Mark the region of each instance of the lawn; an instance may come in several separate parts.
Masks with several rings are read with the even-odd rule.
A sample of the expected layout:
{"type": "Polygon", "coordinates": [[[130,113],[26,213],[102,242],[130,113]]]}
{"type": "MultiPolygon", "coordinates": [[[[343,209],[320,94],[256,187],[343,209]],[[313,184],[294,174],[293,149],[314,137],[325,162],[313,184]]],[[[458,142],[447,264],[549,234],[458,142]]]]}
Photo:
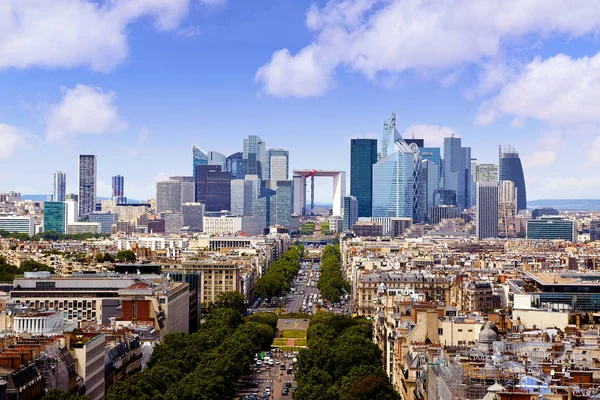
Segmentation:
{"type": "Polygon", "coordinates": [[[305,338],[306,336],[306,331],[302,330],[283,330],[281,334],[283,338],[305,338]]]}

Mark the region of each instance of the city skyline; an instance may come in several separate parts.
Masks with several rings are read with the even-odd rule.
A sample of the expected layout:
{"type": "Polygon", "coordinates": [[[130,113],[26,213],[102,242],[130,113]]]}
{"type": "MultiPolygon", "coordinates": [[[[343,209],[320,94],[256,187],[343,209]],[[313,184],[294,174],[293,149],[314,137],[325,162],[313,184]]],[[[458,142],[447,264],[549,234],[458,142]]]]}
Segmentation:
{"type": "MultiPolygon", "coordinates": [[[[535,4],[529,1],[518,2],[523,20],[491,5],[487,10],[468,10],[461,0],[445,19],[434,19],[442,11],[425,7],[427,2],[411,8],[402,0],[352,10],[350,0],[309,2],[248,4],[210,0],[156,1],[152,7],[142,2],[127,13],[116,5],[107,5],[111,15],[89,5],[92,1],[76,0],[74,6],[93,23],[78,25],[83,34],[54,37],[43,30],[60,25],[62,6],[56,13],[46,12],[42,1],[37,24],[27,17],[35,2],[14,3],[8,18],[23,17],[23,30],[7,30],[7,39],[30,38],[31,47],[5,52],[0,65],[2,96],[0,116],[0,164],[6,169],[18,159],[26,158],[19,177],[3,172],[1,190],[33,194],[52,194],[52,179],[46,169],[67,173],[67,192],[76,192],[77,155],[93,153],[98,156],[98,196],[110,197],[111,175],[127,176],[127,196],[138,200],[152,197],[156,181],[173,175],[189,175],[188,149],[194,143],[229,155],[240,150],[242,138],[253,134],[290,151],[290,169],[350,170],[349,149],[351,138],[379,138],[381,119],[396,109],[398,131],[406,138],[421,137],[431,146],[440,146],[440,138],[454,132],[482,163],[496,163],[498,142],[513,144],[523,160],[529,199],[600,197],[600,178],[593,167],[600,161],[595,86],[583,85],[599,73],[595,33],[600,25],[594,11],[580,2],[558,10],[550,3],[537,4],[535,13],[526,11],[535,4]],[[424,33],[413,39],[421,45],[408,48],[384,41],[385,15],[408,21],[435,20],[431,37],[424,33]],[[322,35],[327,28],[340,29],[350,37],[338,51],[332,51],[322,35]],[[472,30],[467,30],[458,15],[465,14],[485,23],[473,28],[484,40],[481,48],[472,48],[472,30]],[[357,42],[350,35],[361,29],[368,29],[372,43],[389,46],[389,50],[376,55],[366,42],[357,42]],[[87,26],[106,26],[105,38],[92,36],[87,26]],[[447,32],[456,32],[456,42],[449,46],[447,32]],[[537,76],[541,79],[540,90],[533,89],[537,76]],[[564,104],[562,98],[575,98],[574,104],[564,104]],[[45,45],[48,36],[60,45],[45,45]],[[276,79],[286,75],[286,83],[276,79]]],[[[413,25],[411,21],[397,31],[398,44],[413,25]]],[[[327,183],[318,188],[318,200],[327,200],[327,183]]],[[[10,43],[0,38],[0,50],[10,43]]]]}

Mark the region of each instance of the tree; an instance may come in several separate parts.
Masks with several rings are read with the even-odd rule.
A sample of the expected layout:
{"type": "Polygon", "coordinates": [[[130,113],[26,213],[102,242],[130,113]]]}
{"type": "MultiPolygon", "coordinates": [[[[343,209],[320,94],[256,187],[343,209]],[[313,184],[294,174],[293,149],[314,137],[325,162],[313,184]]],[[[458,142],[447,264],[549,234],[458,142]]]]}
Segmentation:
{"type": "Polygon", "coordinates": [[[216,308],[227,308],[239,311],[241,314],[245,315],[247,312],[247,302],[245,296],[240,293],[232,291],[222,292],[218,294],[214,303],[216,308]]]}
{"type": "Polygon", "coordinates": [[[50,389],[42,399],[43,400],[91,400],[89,396],[84,396],[73,394],[57,389],[50,389]]]}
{"type": "Polygon", "coordinates": [[[114,262],[115,260],[113,256],[110,253],[106,252],[108,253],[104,253],[103,260],[101,261],[106,262],[114,262]]]}
{"type": "Polygon", "coordinates": [[[123,262],[135,262],[136,260],[136,256],[134,252],[130,250],[122,250],[117,253],[116,258],[118,261],[123,262]]]}

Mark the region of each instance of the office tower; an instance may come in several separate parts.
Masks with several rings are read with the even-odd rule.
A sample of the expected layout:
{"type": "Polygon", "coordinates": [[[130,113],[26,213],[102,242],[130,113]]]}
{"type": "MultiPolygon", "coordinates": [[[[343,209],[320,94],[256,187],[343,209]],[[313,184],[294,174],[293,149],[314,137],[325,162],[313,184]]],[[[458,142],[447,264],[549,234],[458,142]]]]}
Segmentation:
{"type": "Polygon", "coordinates": [[[429,214],[429,210],[434,204],[434,193],[439,190],[439,166],[434,162],[430,160],[421,160],[421,180],[420,199],[421,203],[420,210],[421,214],[418,221],[425,221],[429,214]]]}
{"type": "Polygon", "coordinates": [[[449,206],[453,205],[456,206],[456,192],[453,190],[435,190],[433,198],[433,205],[438,206],[445,205],[449,206]]]}
{"type": "Polygon", "coordinates": [[[207,154],[208,161],[208,165],[217,165],[221,167],[221,171],[227,171],[227,158],[222,154],[218,152],[214,151],[209,151],[207,154]]]}
{"type": "Polygon", "coordinates": [[[548,207],[541,207],[543,208],[538,208],[533,210],[532,213],[532,219],[538,219],[543,216],[557,216],[560,214],[558,210],[554,208],[548,207]]]}
{"type": "Polygon", "coordinates": [[[396,124],[396,114],[392,113],[391,117],[383,121],[383,130],[381,146],[381,159],[387,158],[386,157],[395,151],[394,142],[395,142],[396,124]]]}
{"type": "Polygon", "coordinates": [[[518,228],[519,221],[516,220],[517,209],[517,191],[513,181],[500,181],[499,188],[499,203],[498,207],[499,225],[498,232],[499,236],[505,238],[516,237],[518,228]]]}
{"type": "Polygon", "coordinates": [[[24,216],[8,215],[0,216],[0,230],[9,233],[24,233],[32,237],[35,233],[35,216],[24,216]]]}
{"type": "Polygon", "coordinates": [[[96,155],[79,155],[79,194],[78,198],[79,204],[79,216],[83,217],[88,215],[95,210],[96,202],[96,186],[97,172],[96,155]]]}
{"type": "Polygon", "coordinates": [[[182,203],[194,202],[195,196],[195,181],[193,176],[174,176],[169,178],[169,180],[174,180],[181,181],[182,194],[181,195],[182,203]]]}
{"type": "Polygon", "coordinates": [[[66,197],[66,173],[59,171],[54,174],[54,184],[53,201],[65,201],[66,197]]]}
{"type": "Polygon", "coordinates": [[[352,196],[345,196],[343,200],[344,201],[343,216],[343,231],[347,231],[351,230],[354,225],[358,220],[359,215],[358,214],[358,202],[356,197],[352,196]]]}
{"type": "Polygon", "coordinates": [[[590,239],[592,241],[596,241],[600,240],[600,220],[596,219],[590,221],[590,229],[589,227],[590,239]]]}
{"type": "Polygon", "coordinates": [[[440,223],[444,219],[452,219],[459,218],[459,214],[457,209],[455,205],[435,205],[430,208],[429,221],[431,225],[435,225],[440,223]]]}
{"type": "Polygon", "coordinates": [[[195,178],[196,168],[199,165],[208,165],[208,153],[201,149],[196,145],[192,145],[193,167],[193,175],[195,178]]]}
{"type": "Polygon", "coordinates": [[[226,162],[226,170],[230,172],[232,179],[244,179],[243,158],[243,152],[237,152],[227,157],[226,162]]]}
{"type": "Polygon", "coordinates": [[[73,193],[69,193],[68,195],[67,193],[65,200],[73,200],[78,201],[79,197],[78,195],[73,193]]]}
{"type": "Polygon", "coordinates": [[[454,190],[456,194],[456,202],[457,208],[461,211],[466,208],[470,208],[470,195],[471,169],[471,149],[467,147],[461,147],[461,138],[456,138],[453,136],[448,138],[444,138],[444,157],[442,163],[443,167],[444,187],[445,190],[454,190]]]}
{"type": "Polygon", "coordinates": [[[165,233],[170,235],[175,234],[179,234],[182,227],[182,214],[179,212],[167,212],[162,214],[161,213],[161,217],[165,222],[165,233]]]}
{"type": "Polygon", "coordinates": [[[494,238],[498,237],[498,201],[499,197],[497,184],[488,182],[477,182],[476,211],[476,235],[477,239],[494,238]]]}
{"type": "Polygon", "coordinates": [[[576,222],[559,216],[543,216],[539,219],[527,221],[527,238],[532,239],[542,239],[549,240],[560,239],[575,242],[577,241],[577,229],[576,222]]]}
{"type": "Polygon", "coordinates": [[[514,182],[517,190],[517,212],[527,209],[526,189],[524,175],[522,165],[517,151],[511,146],[504,147],[500,146],[499,151],[499,180],[510,180],[514,182]]]}
{"type": "Polygon", "coordinates": [[[88,218],[89,222],[93,222],[100,223],[101,227],[101,233],[108,234],[112,233],[112,226],[116,224],[117,220],[116,215],[110,212],[95,212],[90,214],[88,218]]]}
{"type": "Polygon", "coordinates": [[[469,184],[469,208],[475,205],[476,201],[476,187],[477,179],[476,175],[477,171],[477,159],[475,158],[471,158],[471,160],[470,167],[471,165],[469,184]]]}
{"type": "Polygon", "coordinates": [[[67,216],[66,215],[67,221],[67,225],[73,223],[77,222],[79,218],[79,216],[78,211],[79,213],[78,201],[74,199],[69,199],[65,200],[67,216]]]}
{"type": "Polygon", "coordinates": [[[404,141],[409,145],[413,143],[417,145],[420,149],[424,147],[424,139],[419,139],[412,137],[414,138],[406,139],[405,137],[404,141]]]}
{"type": "Polygon", "coordinates": [[[231,216],[248,216],[252,215],[252,202],[254,198],[259,196],[254,196],[254,186],[252,181],[241,179],[231,180],[231,216]]]}
{"type": "Polygon", "coordinates": [[[259,136],[251,135],[243,140],[243,166],[244,176],[249,175],[258,175],[261,180],[268,179],[268,172],[263,171],[263,165],[266,160],[266,153],[265,144],[259,136]]]}
{"type": "Polygon", "coordinates": [[[350,194],[356,198],[358,206],[358,217],[370,217],[372,213],[373,170],[373,166],[377,161],[377,139],[351,139],[351,160],[350,183],[350,194]]]}
{"type": "Polygon", "coordinates": [[[441,187],[442,161],[441,156],[441,152],[439,147],[423,147],[418,150],[420,150],[421,160],[427,160],[432,162],[437,165],[438,169],[438,178],[440,182],[438,182],[438,186],[441,187]]]}
{"type": "Polygon", "coordinates": [[[480,164],[476,166],[476,182],[483,182],[498,183],[498,165],[494,164],[480,164]]]}
{"type": "Polygon", "coordinates": [[[256,175],[246,175],[244,179],[245,180],[251,182],[252,186],[252,198],[255,199],[259,197],[261,193],[261,183],[260,178],[256,175]]]}
{"type": "Polygon", "coordinates": [[[64,202],[44,202],[44,232],[54,231],[58,233],[65,234],[67,227],[67,204],[64,202]]]}
{"type": "Polygon", "coordinates": [[[269,149],[267,157],[267,166],[269,173],[270,189],[276,189],[277,181],[284,181],[288,179],[289,173],[289,151],[281,149],[269,149]]]}
{"type": "Polygon", "coordinates": [[[293,184],[291,180],[284,180],[282,181],[277,181],[276,184],[275,197],[276,201],[275,208],[275,221],[271,225],[283,226],[289,228],[291,227],[291,219],[293,208],[293,184]]]}
{"type": "Polygon", "coordinates": [[[201,203],[190,202],[182,203],[182,226],[190,232],[202,232],[203,226],[203,219],[205,212],[205,205],[201,203]]]}
{"type": "Polygon", "coordinates": [[[221,170],[221,166],[215,165],[198,165],[196,169],[196,195],[195,202],[205,203],[206,208],[206,212],[218,212],[231,209],[231,173],[221,170]]]}
{"type": "Polygon", "coordinates": [[[253,200],[252,211],[252,216],[257,217],[260,221],[261,225],[265,228],[267,228],[272,225],[272,220],[277,219],[271,215],[275,213],[276,203],[276,192],[277,191],[262,187],[260,191],[259,197],[253,200]]]}
{"type": "Polygon", "coordinates": [[[165,212],[180,212],[182,203],[182,182],[178,180],[163,180],[156,183],[156,212],[157,214],[165,212]]]}
{"type": "Polygon", "coordinates": [[[302,176],[293,176],[294,198],[293,214],[299,216],[306,215],[306,179],[302,176]]]}
{"type": "MultiPolygon", "coordinates": [[[[410,146],[406,144],[394,126],[392,130],[395,140],[394,145],[395,151],[375,164],[373,170],[372,217],[410,217],[417,221],[420,212],[420,202],[419,198],[420,184],[420,155],[419,148],[414,143],[410,146]]],[[[394,117],[392,123],[396,122],[394,117]]]]}
{"type": "Polygon", "coordinates": [[[112,200],[114,200],[116,205],[121,205],[127,203],[126,197],[124,197],[124,177],[120,175],[112,176],[112,200]]]}

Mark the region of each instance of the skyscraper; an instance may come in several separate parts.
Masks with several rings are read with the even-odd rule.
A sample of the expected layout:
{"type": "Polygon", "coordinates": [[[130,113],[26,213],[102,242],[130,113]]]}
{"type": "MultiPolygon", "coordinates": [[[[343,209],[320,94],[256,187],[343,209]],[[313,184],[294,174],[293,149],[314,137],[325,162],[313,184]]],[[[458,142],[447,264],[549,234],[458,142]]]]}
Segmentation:
{"type": "Polygon", "coordinates": [[[181,185],[182,191],[181,197],[182,203],[189,203],[194,202],[195,196],[195,180],[193,176],[173,176],[168,179],[173,180],[181,181],[181,185]]]}
{"type": "Polygon", "coordinates": [[[126,204],[127,202],[124,196],[124,177],[120,175],[112,176],[112,199],[115,201],[117,205],[126,204]]]}
{"type": "Polygon", "coordinates": [[[421,160],[421,178],[420,199],[421,203],[420,210],[421,214],[418,221],[423,221],[429,216],[429,210],[434,204],[434,193],[439,190],[439,166],[434,162],[430,160],[421,160]]]}
{"type": "Polygon", "coordinates": [[[476,235],[477,239],[494,238],[498,237],[498,201],[499,197],[498,190],[498,184],[489,182],[477,182],[476,209],[476,235]]]}
{"type": "Polygon", "coordinates": [[[207,154],[208,161],[208,165],[217,165],[221,167],[221,171],[227,171],[226,166],[227,168],[227,158],[222,154],[218,152],[214,151],[209,151],[207,154]]]}
{"type": "Polygon", "coordinates": [[[251,135],[243,140],[243,165],[244,175],[258,175],[261,180],[267,179],[268,171],[265,173],[263,167],[266,157],[265,142],[263,142],[261,138],[256,135],[251,135]]]}
{"type": "Polygon", "coordinates": [[[237,152],[227,157],[226,162],[227,169],[231,174],[231,179],[244,179],[243,160],[243,152],[237,152]]]}
{"type": "Polygon", "coordinates": [[[196,168],[196,195],[195,202],[204,203],[206,212],[217,212],[231,209],[231,173],[221,170],[221,166],[215,165],[198,165],[196,168]]]}
{"type": "Polygon", "coordinates": [[[500,146],[499,151],[499,180],[509,180],[514,182],[517,190],[517,211],[526,210],[527,206],[526,189],[524,175],[522,165],[517,151],[511,145],[504,147],[500,146]]]}
{"type": "Polygon", "coordinates": [[[181,212],[182,200],[182,181],[178,180],[163,180],[156,183],[156,213],[159,214],[165,212],[170,212],[177,213],[181,212]]]}
{"type": "Polygon", "coordinates": [[[65,202],[44,202],[44,232],[54,231],[58,233],[65,234],[67,226],[67,206],[65,202]]]}
{"type": "Polygon", "coordinates": [[[498,183],[498,165],[494,164],[480,164],[476,166],[476,182],[485,182],[498,183]]]}
{"type": "Polygon", "coordinates": [[[456,193],[457,208],[461,211],[466,208],[470,208],[471,164],[471,148],[461,146],[461,139],[453,136],[448,138],[444,138],[444,154],[443,163],[444,190],[454,190],[456,193]]]}
{"type": "Polygon", "coordinates": [[[53,201],[65,201],[66,197],[66,173],[60,172],[62,171],[57,171],[54,175],[54,184],[53,201]]]}
{"type": "Polygon", "coordinates": [[[499,188],[499,201],[498,208],[499,222],[498,233],[500,237],[515,237],[517,234],[517,220],[515,219],[517,211],[516,212],[517,204],[517,191],[513,181],[500,181],[499,188]]]}
{"type": "Polygon", "coordinates": [[[251,180],[237,179],[235,180],[231,180],[231,216],[248,216],[252,215],[252,202],[254,198],[253,185],[251,180]]]}
{"type": "Polygon", "coordinates": [[[344,201],[343,216],[343,230],[347,231],[351,230],[354,225],[358,220],[358,202],[356,197],[352,196],[345,196],[343,200],[344,201]]]}
{"type": "Polygon", "coordinates": [[[377,161],[377,139],[351,139],[351,160],[350,183],[350,194],[356,198],[358,209],[358,217],[370,217],[372,213],[373,174],[373,166],[377,161]]]}
{"type": "Polygon", "coordinates": [[[293,184],[291,180],[276,181],[276,194],[275,196],[276,200],[275,219],[274,224],[280,226],[291,227],[291,219],[293,207],[293,184]]]}
{"type": "Polygon", "coordinates": [[[88,215],[95,210],[96,204],[96,186],[97,172],[96,155],[79,155],[79,194],[78,198],[79,204],[79,216],[83,217],[88,215]]]}
{"type": "Polygon", "coordinates": [[[280,181],[288,180],[289,172],[289,151],[282,149],[269,149],[267,156],[267,167],[269,171],[269,179],[271,183],[271,189],[276,189],[277,182],[280,181]]]}
{"type": "Polygon", "coordinates": [[[386,158],[390,154],[395,151],[394,146],[396,127],[396,114],[392,113],[391,117],[387,119],[383,122],[381,149],[381,159],[386,158]]]}
{"type": "MultiPolygon", "coordinates": [[[[420,170],[421,162],[419,149],[416,144],[407,145],[393,125],[390,132],[395,138],[394,145],[395,151],[375,164],[373,170],[372,217],[409,217],[417,220],[420,213],[420,170]]],[[[395,115],[389,123],[395,123],[395,115]]],[[[385,120],[384,125],[390,120],[385,120]]]]}
{"type": "Polygon", "coordinates": [[[208,155],[204,150],[200,149],[197,145],[193,145],[192,147],[193,165],[193,175],[195,178],[196,168],[199,165],[208,165],[208,155]]]}

